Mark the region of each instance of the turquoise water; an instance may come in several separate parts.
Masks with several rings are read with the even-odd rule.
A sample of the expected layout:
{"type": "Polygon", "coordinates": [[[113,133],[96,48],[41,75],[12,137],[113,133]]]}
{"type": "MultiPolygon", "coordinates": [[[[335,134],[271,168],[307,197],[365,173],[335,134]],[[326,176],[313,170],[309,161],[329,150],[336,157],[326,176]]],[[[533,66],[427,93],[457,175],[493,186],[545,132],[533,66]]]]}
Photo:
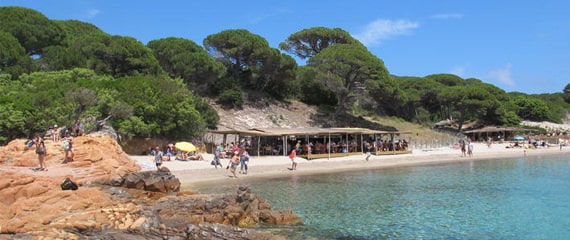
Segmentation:
{"type": "MultiPolygon", "coordinates": [[[[570,157],[560,156],[531,157],[515,159],[499,159],[440,165],[371,170],[341,173],[268,179],[248,182],[254,192],[270,201],[273,209],[292,209],[303,218],[303,223],[295,226],[267,227],[261,229],[286,236],[292,239],[570,239],[570,157]]],[[[229,184],[221,186],[205,186],[197,191],[205,193],[220,193],[235,191],[236,186],[229,184]]]]}

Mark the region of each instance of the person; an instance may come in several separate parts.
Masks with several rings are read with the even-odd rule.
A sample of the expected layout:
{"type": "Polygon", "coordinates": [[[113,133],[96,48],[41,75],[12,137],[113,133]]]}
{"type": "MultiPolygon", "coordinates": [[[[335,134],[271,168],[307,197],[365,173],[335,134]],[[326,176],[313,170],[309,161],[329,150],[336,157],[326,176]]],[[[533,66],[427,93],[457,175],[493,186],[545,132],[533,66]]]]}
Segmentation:
{"type": "Polygon", "coordinates": [[[462,154],[461,156],[463,156],[461,157],[467,156],[466,151],[466,144],[464,140],[462,138],[460,141],[460,146],[462,154]]]}
{"type": "Polygon", "coordinates": [[[225,151],[225,155],[224,153],[225,158],[230,158],[230,160],[233,152],[233,146],[232,146],[228,143],[226,143],[226,145],[224,149],[225,151]]]}
{"type": "Polygon", "coordinates": [[[365,144],[365,152],[366,156],[365,160],[368,161],[371,156],[371,146],[367,141],[365,144]]]}
{"type": "Polygon", "coordinates": [[[76,136],[82,136],[84,132],[84,126],[80,119],[77,119],[76,122],[73,127],[73,132],[75,135],[76,136]]]}
{"type": "Polygon", "coordinates": [[[186,151],[178,150],[176,154],[176,158],[175,158],[176,160],[185,161],[189,160],[188,157],[188,153],[186,151]]]}
{"type": "Polygon", "coordinates": [[[223,167],[220,161],[220,158],[222,154],[223,150],[223,146],[221,143],[219,146],[215,148],[214,153],[214,159],[213,159],[211,164],[215,166],[216,170],[218,165],[222,168],[224,168],[223,167]]]}
{"type": "Polygon", "coordinates": [[[239,165],[239,154],[238,152],[234,152],[231,157],[230,160],[229,164],[228,162],[228,166],[230,169],[231,173],[232,173],[234,178],[237,178],[236,173],[237,166],[239,165]]]}
{"type": "Polygon", "coordinates": [[[473,151],[474,145],[470,140],[468,143],[467,149],[467,153],[469,157],[472,157],[473,155],[473,151]]]}
{"type": "Polygon", "coordinates": [[[176,152],[174,148],[175,148],[174,144],[170,143],[171,144],[168,144],[165,152],[164,153],[163,160],[167,161],[171,161],[171,157],[174,156],[176,156],[176,152]]]}
{"type": "Polygon", "coordinates": [[[247,174],[248,168],[248,164],[250,157],[246,149],[243,149],[241,154],[240,157],[240,173],[245,174],[247,174]]]}
{"type": "Polygon", "coordinates": [[[155,148],[155,153],[154,160],[158,171],[161,167],[164,154],[160,149],[159,145],[158,147],[157,145],[155,148]]]}
{"type": "Polygon", "coordinates": [[[64,149],[65,154],[63,163],[73,162],[74,160],[74,153],[73,142],[73,138],[70,133],[68,133],[62,142],[62,145],[64,149]]]}
{"type": "Polygon", "coordinates": [[[221,144],[217,145],[216,150],[220,152],[220,154],[219,158],[226,158],[226,153],[225,148],[223,144],[224,143],[219,143],[221,144]]]}
{"type": "Polygon", "coordinates": [[[204,160],[204,156],[203,158],[202,154],[194,152],[192,152],[188,154],[187,159],[190,160],[204,160]]]}
{"type": "Polygon", "coordinates": [[[38,170],[43,171],[48,171],[47,167],[45,163],[45,157],[47,153],[47,151],[43,138],[39,135],[41,134],[36,133],[34,140],[34,144],[36,147],[35,151],[38,156],[38,158],[40,166],[38,170]]]}
{"type": "Polygon", "coordinates": [[[52,141],[57,143],[58,141],[59,143],[59,132],[58,125],[53,125],[55,126],[51,129],[52,141]]]}
{"type": "Polygon", "coordinates": [[[292,162],[292,166],[290,170],[296,170],[297,165],[296,150],[297,149],[292,149],[289,155],[289,157],[292,162]]]}

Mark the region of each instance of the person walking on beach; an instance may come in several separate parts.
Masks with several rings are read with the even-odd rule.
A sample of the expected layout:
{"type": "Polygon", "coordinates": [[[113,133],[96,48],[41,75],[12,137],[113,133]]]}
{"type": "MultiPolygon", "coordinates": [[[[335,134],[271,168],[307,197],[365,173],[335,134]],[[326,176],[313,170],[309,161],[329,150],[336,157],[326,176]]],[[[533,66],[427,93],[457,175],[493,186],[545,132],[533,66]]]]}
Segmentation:
{"type": "Polygon", "coordinates": [[[159,146],[156,146],[155,149],[155,154],[154,159],[157,169],[157,171],[160,170],[162,163],[162,161],[164,154],[161,150],[159,146]]]}
{"type": "Polygon", "coordinates": [[[240,157],[240,173],[245,174],[247,174],[248,168],[248,164],[250,157],[246,149],[243,149],[241,154],[240,157]]]}
{"type": "Polygon", "coordinates": [[[365,152],[366,156],[365,160],[368,161],[371,156],[371,147],[370,143],[366,142],[365,145],[365,152]]]}
{"type": "Polygon", "coordinates": [[[474,145],[472,141],[469,141],[468,144],[467,149],[467,153],[469,157],[472,157],[473,155],[473,151],[474,145]]]}
{"type": "Polygon", "coordinates": [[[229,166],[231,173],[232,173],[234,178],[238,178],[236,175],[236,171],[237,167],[239,164],[239,151],[238,153],[237,151],[233,153],[228,164],[227,169],[229,166]]]}
{"type": "Polygon", "coordinates": [[[35,151],[38,156],[38,158],[40,166],[38,170],[43,171],[48,171],[47,167],[45,163],[45,157],[47,153],[47,151],[43,138],[39,135],[41,134],[36,133],[35,137],[33,141],[36,147],[35,151]]]}
{"type": "MultiPolygon", "coordinates": [[[[214,151],[214,158],[211,164],[214,165],[217,170],[217,168],[218,164],[222,169],[223,167],[220,161],[221,154],[223,150],[223,146],[221,150],[219,147],[216,147],[214,151]]],[[[220,145],[221,147],[221,144],[220,145]]]]}
{"type": "Polygon", "coordinates": [[[291,170],[296,170],[297,165],[296,150],[297,149],[292,149],[289,155],[290,160],[292,161],[292,165],[290,169],[291,170]]]}

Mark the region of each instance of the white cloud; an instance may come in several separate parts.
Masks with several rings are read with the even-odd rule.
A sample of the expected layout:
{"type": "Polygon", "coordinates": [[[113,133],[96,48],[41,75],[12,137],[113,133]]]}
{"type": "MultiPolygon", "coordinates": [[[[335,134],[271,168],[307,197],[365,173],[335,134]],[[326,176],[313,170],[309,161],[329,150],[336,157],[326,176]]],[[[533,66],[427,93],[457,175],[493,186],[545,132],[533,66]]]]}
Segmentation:
{"type": "Polygon", "coordinates": [[[489,72],[489,76],[494,80],[505,85],[512,87],[516,85],[514,80],[512,79],[511,78],[511,70],[512,66],[511,64],[507,64],[504,68],[500,69],[493,70],[489,72]]]}
{"type": "Polygon", "coordinates": [[[462,14],[454,13],[450,13],[448,14],[440,14],[432,15],[431,18],[436,19],[440,19],[444,20],[451,19],[459,19],[463,18],[464,15],[462,14]]]}
{"type": "Polygon", "coordinates": [[[83,13],[83,18],[86,19],[91,19],[98,15],[100,12],[100,10],[98,9],[90,9],[86,11],[84,15],[83,13]]]}
{"type": "Polygon", "coordinates": [[[380,19],[370,23],[359,33],[353,36],[367,46],[374,45],[378,45],[384,40],[386,40],[395,36],[411,34],[411,30],[415,28],[419,27],[419,23],[410,21],[402,20],[393,21],[391,20],[380,19]]]}
{"type": "Polygon", "coordinates": [[[452,74],[462,77],[463,79],[466,72],[466,67],[464,66],[456,66],[448,73],[452,74]]]}

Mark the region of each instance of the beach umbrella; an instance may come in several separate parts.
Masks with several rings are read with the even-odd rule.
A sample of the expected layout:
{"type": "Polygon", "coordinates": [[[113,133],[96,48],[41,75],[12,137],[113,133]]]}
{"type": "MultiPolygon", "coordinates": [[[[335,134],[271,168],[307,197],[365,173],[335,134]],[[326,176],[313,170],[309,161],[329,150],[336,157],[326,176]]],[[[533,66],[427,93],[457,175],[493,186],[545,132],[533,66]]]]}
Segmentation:
{"type": "Polygon", "coordinates": [[[197,149],[192,143],[186,142],[177,142],[175,145],[175,147],[183,151],[189,152],[193,152],[197,150],[197,149]]]}
{"type": "Polygon", "coordinates": [[[514,140],[520,141],[521,140],[525,140],[525,137],[521,136],[516,136],[515,135],[514,140]]]}

